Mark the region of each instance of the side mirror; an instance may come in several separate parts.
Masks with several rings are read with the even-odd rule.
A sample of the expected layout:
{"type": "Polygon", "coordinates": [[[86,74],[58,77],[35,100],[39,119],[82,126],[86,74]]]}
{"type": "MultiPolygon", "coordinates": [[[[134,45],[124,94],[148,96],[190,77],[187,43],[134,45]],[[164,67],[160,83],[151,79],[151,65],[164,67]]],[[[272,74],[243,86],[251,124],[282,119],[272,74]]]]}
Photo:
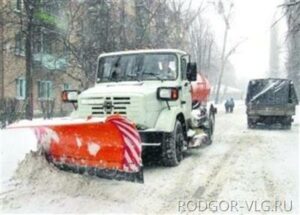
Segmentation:
{"type": "Polygon", "coordinates": [[[61,97],[63,102],[70,103],[77,103],[78,99],[78,95],[80,94],[80,91],[76,90],[64,90],[63,92],[62,90],[61,97]]]}
{"type": "Polygon", "coordinates": [[[187,78],[190,82],[192,81],[196,81],[197,79],[197,64],[195,63],[191,63],[190,61],[187,65],[187,78]]]}

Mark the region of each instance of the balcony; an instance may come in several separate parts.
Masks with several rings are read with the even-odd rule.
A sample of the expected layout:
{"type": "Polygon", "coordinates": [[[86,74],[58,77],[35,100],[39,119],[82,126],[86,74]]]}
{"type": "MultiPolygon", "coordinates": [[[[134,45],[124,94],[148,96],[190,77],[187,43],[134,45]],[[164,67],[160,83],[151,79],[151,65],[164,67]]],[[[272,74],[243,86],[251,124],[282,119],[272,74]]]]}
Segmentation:
{"type": "Polygon", "coordinates": [[[68,67],[67,56],[59,56],[59,57],[49,54],[40,52],[40,53],[33,54],[33,58],[35,62],[39,63],[42,67],[52,71],[55,70],[65,71],[67,68],[68,67]]]}

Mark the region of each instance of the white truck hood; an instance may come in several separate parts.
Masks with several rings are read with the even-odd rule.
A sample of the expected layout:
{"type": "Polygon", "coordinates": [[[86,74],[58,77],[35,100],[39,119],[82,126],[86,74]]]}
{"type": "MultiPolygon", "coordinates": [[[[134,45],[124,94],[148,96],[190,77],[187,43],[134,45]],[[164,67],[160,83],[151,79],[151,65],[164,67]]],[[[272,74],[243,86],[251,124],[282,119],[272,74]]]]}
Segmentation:
{"type": "Polygon", "coordinates": [[[151,81],[139,82],[124,82],[104,83],[98,84],[94,87],[82,92],[79,96],[79,100],[77,112],[77,117],[84,117],[92,115],[96,117],[106,117],[106,116],[116,112],[128,118],[138,124],[150,128],[154,127],[162,109],[167,108],[165,103],[157,99],[156,96],[157,88],[165,86],[173,87],[176,82],[168,81],[151,81]],[[103,104],[109,100],[113,103],[113,108],[107,112],[103,104]]]}
{"type": "Polygon", "coordinates": [[[152,81],[152,83],[147,82],[125,82],[105,83],[97,84],[96,86],[85,91],[80,94],[80,98],[84,98],[96,96],[100,94],[111,95],[111,94],[130,95],[146,95],[154,93],[156,93],[157,88],[163,84],[156,82],[158,81],[152,81]]]}

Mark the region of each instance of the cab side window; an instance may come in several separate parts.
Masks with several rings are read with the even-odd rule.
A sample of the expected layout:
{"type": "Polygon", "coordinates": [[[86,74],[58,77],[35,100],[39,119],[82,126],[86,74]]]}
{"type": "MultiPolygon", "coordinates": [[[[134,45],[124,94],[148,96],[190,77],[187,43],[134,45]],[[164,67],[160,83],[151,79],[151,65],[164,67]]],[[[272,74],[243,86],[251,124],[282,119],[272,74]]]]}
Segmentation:
{"type": "Polygon", "coordinates": [[[181,72],[182,80],[186,80],[187,78],[186,74],[187,70],[187,59],[184,57],[182,57],[181,60],[181,72]]]}

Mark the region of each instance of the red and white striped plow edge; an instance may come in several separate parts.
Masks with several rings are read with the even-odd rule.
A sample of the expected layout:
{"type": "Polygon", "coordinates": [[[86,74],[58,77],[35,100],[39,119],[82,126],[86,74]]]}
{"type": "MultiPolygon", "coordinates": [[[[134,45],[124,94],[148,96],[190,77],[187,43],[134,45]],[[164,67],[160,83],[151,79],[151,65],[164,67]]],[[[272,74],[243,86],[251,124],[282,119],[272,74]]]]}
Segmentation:
{"type": "Polygon", "coordinates": [[[122,135],[124,143],[125,143],[124,150],[124,157],[123,170],[127,172],[139,172],[142,166],[142,157],[141,159],[142,154],[141,139],[139,134],[133,123],[123,117],[111,117],[113,118],[109,118],[106,120],[111,122],[118,128],[122,135]]]}

